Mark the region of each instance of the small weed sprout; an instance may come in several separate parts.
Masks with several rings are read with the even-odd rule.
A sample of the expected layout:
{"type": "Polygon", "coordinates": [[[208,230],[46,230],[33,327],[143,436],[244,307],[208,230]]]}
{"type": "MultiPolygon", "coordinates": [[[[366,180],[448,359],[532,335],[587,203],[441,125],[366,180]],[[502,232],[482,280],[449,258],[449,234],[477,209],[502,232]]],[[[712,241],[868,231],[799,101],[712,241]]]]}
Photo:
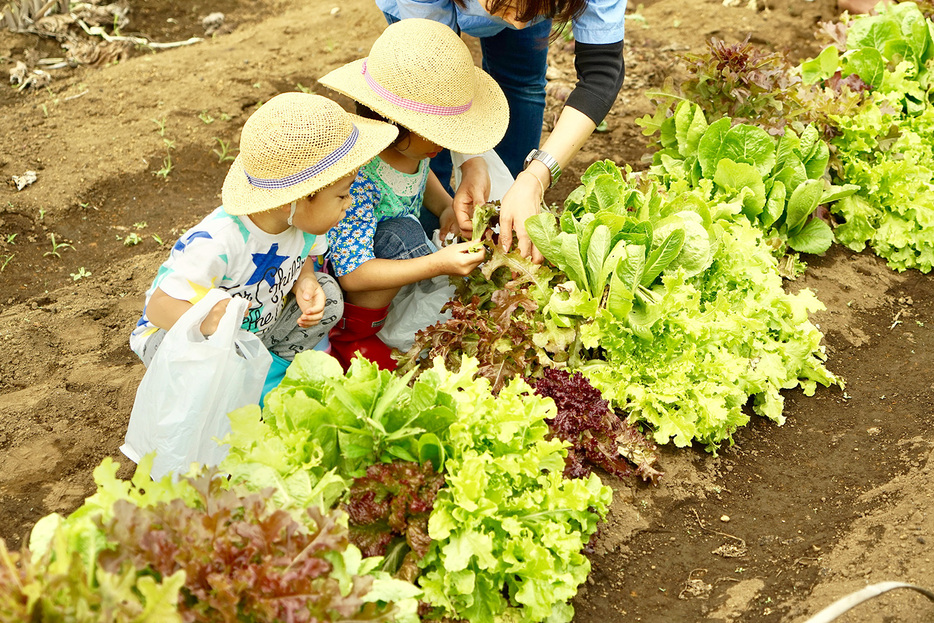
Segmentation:
{"type": "Polygon", "coordinates": [[[302,85],[301,83],[297,83],[296,85],[296,89],[301,92],[304,93],[308,94],[313,93],[311,89],[302,85]]]}
{"type": "Polygon", "coordinates": [[[164,244],[162,238],[155,234],[151,234],[152,239],[154,240],[161,246],[164,244]]]}
{"type": "Polygon", "coordinates": [[[173,167],[172,159],[170,154],[167,154],[164,159],[162,168],[158,171],[155,172],[155,175],[166,180],[173,167]]]}
{"type": "Polygon", "coordinates": [[[11,234],[7,234],[6,237],[6,242],[11,245],[15,244],[15,240],[18,234],[17,233],[13,233],[11,234]]]}
{"type": "Polygon", "coordinates": [[[2,263],[0,263],[0,272],[3,272],[7,266],[13,259],[16,255],[12,253],[4,256],[0,256],[0,259],[2,259],[2,263]]]}
{"type": "Polygon", "coordinates": [[[123,239],[123,244],[126,246],[134,246],[138,244],[142,241],[142,237],[135,232],[132,232],[123,239]]]}
{"type": "Polygon", "coordinates": [[[204,110],[199,114],[199,119],[206,124],[210,124],[216,120],[208,111],[204,110]]]}
{"type": "Polygon", "coordinates": [[[73,281],[77,281],[83,278],[91,276],[91,272],[87,271],[85,267],[81,266],[76,273],[70,273],[71,278],[72,276],[73,281]]]}
{"type": "Polygon", "coordinates": [[[39,211],[39,219],[43,221],[46,213],[46,209],[44,208],[40,208],[39,211]]]}
{"type": "Polygon", "coordinates": [[[141,221],[133,224],[133,227],[138,230],[144,229],[148,227],[148,223],[145,221],[141,221]]]}
{"type": "Polygon", "coordinates": [[[218,137],[214,137],[220,147],[212,150],[218,157],[220,163],[227,161],[232,161],[236,158],[229,153],[230,149],[229,143],[224,141],[218,137]]]}
{"type": "Polygon", "coordinates": [[[49,234],[51,241],[52,246],[52,250],[44,253],[44,257],[53,256],[61,258],[60,250],[63,250],[69,248],[74,249],[73,245],[66,242],[62,242],[60,243],[56,241],[55,234],[49,234]]]}
{"type": "Polygon", "coordinates": [[[163,138],[164,146],[166,147],[167,151],[170,150],[175,149],[175,141],[167,138],[163,138]]]}
{"type": "Polygon", "coordinates": [[[165,134],[166,119],[164,116],[161,120],[155,119],[151,119],[157,126],[157,133],[164,138],[165,134]]]}

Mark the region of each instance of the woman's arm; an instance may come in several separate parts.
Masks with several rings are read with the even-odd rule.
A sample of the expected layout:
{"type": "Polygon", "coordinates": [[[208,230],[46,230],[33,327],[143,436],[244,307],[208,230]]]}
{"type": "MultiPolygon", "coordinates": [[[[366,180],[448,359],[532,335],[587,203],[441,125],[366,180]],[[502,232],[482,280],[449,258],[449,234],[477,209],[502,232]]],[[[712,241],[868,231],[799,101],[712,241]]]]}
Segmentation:
{"type": "MultiPolygon", "coordinates": [[[[533,160],[525,170],[520,173],[501,201],[500,220],[500,240],[503,248],[508,251],[512,245],[514,231],[516,236],[519,252],[525,257],[530,257],[535,263],[541,263],[543,259],[540,252],[532,244],[526,231],[524,223],[527,218],[540,212],[544,191],[550,186],[551,174],[547,166],[538,160],[533,160]]],[[[563,169],[580,149],[597,125],[587,116],[576,109],[565,107],[562,112],[554,129],[541,148],[552,155],[563,169]]]]}
{"type": "MultiPolygon", "coordinates": [[[[569,97],[553,130],[541,148],[552,156],[563,170],[577,153],[612,106],[621,87],[624,78],[623,45],[622,41],[611,44],[593,44],[575,43],[575,61],[579,82],[569,97]]],[[[538,263],[542,262],[542,256],[529,239],[524,226],[525,219],[539,212],[544,191],[550,186],[551,176],[549,169],[541,161],[533,160],[503,198],[501,208],[501,228],[500,239],[505,250],[512,246],[514,231],[520,253],[538,263]]]]}

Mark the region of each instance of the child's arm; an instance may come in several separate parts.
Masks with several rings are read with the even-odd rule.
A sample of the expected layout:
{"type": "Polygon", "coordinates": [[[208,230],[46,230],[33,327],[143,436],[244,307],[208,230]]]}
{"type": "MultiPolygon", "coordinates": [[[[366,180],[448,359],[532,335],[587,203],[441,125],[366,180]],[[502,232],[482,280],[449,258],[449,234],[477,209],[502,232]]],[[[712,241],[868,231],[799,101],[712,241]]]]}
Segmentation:
{"type": "Polygon", "coordinates": [[[439,218],[439,234],[442,241],[450,231],[456,235],[460,233],[457,223],[457,219],[452,206],[452,199],[441,183],[434,172],[429,171],[423,202],[424,207],[439,218]]]}
{"type": "MultiPolygon", "coordinates": [[[[148,301],[145,312],[147,317],[154,325],[167,331],[172,328],[181,316],[192,307],[191,303],[170,296],[157,287],[148,301]]],[[[219,302],[213,307],[200,326],[201,333],[206,336],[212,335],[217,329],[218,324],[225,312],[230,299],[226,299],[219,302]]]]}
{"type": "Polygon", "coordinates": [[[297,280],[292,290],[302,314],[296,323],[301,327],[308,328],[318,324],[322,319],[327,297],[314,275],[314,257],[308,257],[303,265],[297,280]]]}
{"type": "Polygon", "coordinates": [[[398,288],[408,284],[442,275],[465,276],[477,267],[485,258],[485,251],[482,247],[476,251],[470,250],[476,242],[464,242],[447,246],[434,253],[416,258],[400,260],[381,259],[377,258],[366,261],[354,270],[339,278],[340,286],[348,292],[364,292],[398,288]]]}

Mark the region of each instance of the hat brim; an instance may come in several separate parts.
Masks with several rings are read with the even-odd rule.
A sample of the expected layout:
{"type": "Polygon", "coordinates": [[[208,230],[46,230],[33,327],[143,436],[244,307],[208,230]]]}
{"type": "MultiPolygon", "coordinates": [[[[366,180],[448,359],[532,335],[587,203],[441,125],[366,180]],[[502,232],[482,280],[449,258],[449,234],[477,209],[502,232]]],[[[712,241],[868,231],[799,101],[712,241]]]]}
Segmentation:
{"type": "Polygon", "coordinates": [[[357,140],[352,149],[342,158],[317,175],[287,188],[275,189],[258,188],[251,185],[245,174],[240,154],[235,158],[225,179],[222,189],[222,200],[225,211],[232,215],[245,215],[275,209],[318,191],[330,185],[351,173],[370,160],[391,144],[398,134],[397,128],[388,124],[350,114],[351,120],[357,127],[359,132],[357,140]]]}
{"type": "Polygon", "coordinates": [[[452,151],[467,154],[477,154],[490,150],[502,140],[509,122],[509,107],[503,91],[490,76],[480,68],[475,67],[477,83],[474,99],[469,110],[457,115],[432,115],[413,111],[384,99],[369,87],[362,72],[362,66],[366,59],[359,59],[334,70],[319,79],[319,83],[364,105],[388,119],[405,127],[426,139],[452,151]]]}

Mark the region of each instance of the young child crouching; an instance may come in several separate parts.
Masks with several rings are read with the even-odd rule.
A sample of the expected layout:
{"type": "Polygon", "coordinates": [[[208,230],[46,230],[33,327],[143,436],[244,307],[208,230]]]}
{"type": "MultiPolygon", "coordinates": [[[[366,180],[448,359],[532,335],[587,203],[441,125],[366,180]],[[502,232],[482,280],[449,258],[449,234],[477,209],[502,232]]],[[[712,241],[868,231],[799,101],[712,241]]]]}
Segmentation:
{"type": "MultiPolygon", "coordinates": [[[[343,314],[341,290],[331,276],[314,272],[314,258],[327,250],[326,232],[342,218],[350,203],[350,187],[360,167],[383,149],[398,135],[395,127],[347,113],[338,104],[317,95],[285,92],[263,104],[246,122],[241,135],[240,152],[230,168],[222,189],[222,204],[180,238],[148,289],[143,314],[130,338],[131,347],[148,367],[167,332],[179,318],[211,289],[218,288],[251,302],[241,327],[259,335],[277,362],[290,363],[297,353],[314,348],[343,314]]],[[[200,326],[205,336],[214,333],[230,299],[218,303],[200,326]]],[[[284,366],[273,364],[270,374],[282,374],[284,366]]]]}

